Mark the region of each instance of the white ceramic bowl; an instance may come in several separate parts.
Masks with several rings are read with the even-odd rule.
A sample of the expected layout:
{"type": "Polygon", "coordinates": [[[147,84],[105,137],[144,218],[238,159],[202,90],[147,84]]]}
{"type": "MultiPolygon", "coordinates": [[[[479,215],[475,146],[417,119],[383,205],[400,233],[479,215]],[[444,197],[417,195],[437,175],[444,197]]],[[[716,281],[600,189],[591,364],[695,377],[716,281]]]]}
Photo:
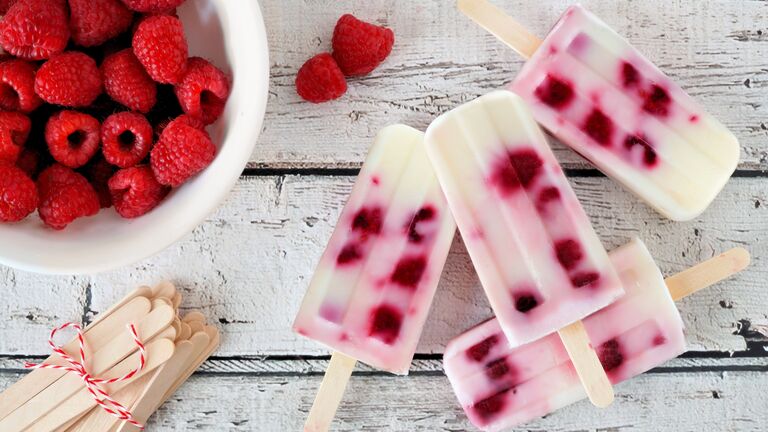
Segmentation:
{"type": "Polygon", "coordinates": [[[267,37],[258,3],[254,0],[188,0],[179,10],[190,46],[190,54],[205,57],[233,76],[233,87],[223,117],[208,129],[219,150],[211,166],[180,188],[173,191],[163,203],[151,212],[137,219],[129,220],[120,218],[113,209],[104,210],[95,216],[78,220],[62,231],[54,231],[43,226],[36,213],[19,224],[0,224],[0,263],[27,271],[57,274],[78,274],[99,272],[130,264],[159,252],[190,232],[220,205],[236,182],[250,157],[261,128],[266,106],[269,75],[267,37]]]}

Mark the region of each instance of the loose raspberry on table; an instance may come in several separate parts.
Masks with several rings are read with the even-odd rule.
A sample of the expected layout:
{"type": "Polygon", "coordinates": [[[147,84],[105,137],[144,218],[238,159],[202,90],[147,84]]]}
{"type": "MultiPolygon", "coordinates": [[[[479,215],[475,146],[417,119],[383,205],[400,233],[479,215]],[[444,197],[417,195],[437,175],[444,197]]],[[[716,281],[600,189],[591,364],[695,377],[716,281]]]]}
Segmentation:
{"type": "Polygon", "coordinates": [[[73,51],[55,55],[41,66],[36,75],[35,82],[35,91],[42,99],[48,103],[70,107],[87,107],[102,93],[102,84],[101,75],[95,61],[85,54],[73,51]]]}
{"type": "Polygon", "coordinates": [[[302,66],[298,72],[295,82],[297,93],[304,99],[310,102],[317,103],[326,102],[340,97],[347,91],[347,83],[341,70],[332,56],[327,53],[322,53],[310,59],[302,66]]]}
{"type": "Polygon", "coordinates": [[[338,21],[334,30],[332,41],[333,55],[344,74],[348,76],[355,76],[368,74],[376,68],[391,52],[394,42],[394,33],[389,29],[364,22],[349,14],[345,14],[338,21]]]}
{"type": "Polygon", "coordinates": [[[177,119],[173,121],[165,128],[151,153],[151,166],[158,181],[162,184],[174,187],[178,187],[190,178],[204,169],[212,162],[215,156],[216,148],[206,132],[190,126],[182,120],[177,119]]]}
{"type": "Polygon", "coordinates": [[[159,13],[169,12],[184,3],[185,0],[122,0],[127,7],[138,12],[158,14],[159,13]]]}
{"type": "Polygon", "coordinates": [[[113,99],[130,109],[143,113],[149,112],[157,102],[157,86],[133,53],[130,47],[106,57],[101,66],[101,71],[106,93],[113,99]]]}
{"type": "Polygon", "coordinates": [[[107,162],[113,165],[123,168],[135,166],[149,154],[153,143],[153,128],[147,119],[140,114],[129,112],[121,112],[109,116],[102,124],[101,131],[102,151],[107,162]]]}
{"type": "Polygon", "coordinates": [[[28,117],[23,114],[16,112],[0,111],[0,162],[15,164],[22,151],[30,133],[31,123],[28,117]]]}
{"type": "Polygon", "coordinates": [[[35,184],[24,171],[12,165],[4,164],[0,163],[0,222],[17,222],[24,219],[36,209],[38,205],[38,195],[37,188],[35,184]]]}
{"type": "Polygon", "coordinates": [[[133,13],[119,0],[68,0],[70,8],[70,28],[72,39],[76,44],[87,47],[99,45],[127,30],[133,20],[133,13]]]}
{"type": "Polygon", "coordinates": [[[184,112],[189,115],[200,119],[206,124],[210,124],[216,121],[221,115],[230,91],[229,79],[226,74],[206,60],[198,57],[193,57],[188,60],[185,73],[180,83],[175,86],[175,93],[184,112]]]}
{"type": "Polygon", "coordinates": [[[102,157],[97,156],[82,169],[82,173],[93,187],[98,197],[101,208],[108,208],[112,206],[112,197],[108,185],[110,179],[116,171],[116,167],[110,164],[102,157]]]}
{"type": "Polygon", "coordinates": [[[48,119],[45,130],[45,137],[51,156],[58,162],[67,167],[74,168],[83,166],[95,155],[99,148],[100,138],[100,124],[93,116],[74,111],[62,111],[48,119]]]}
{"type": "Polygon", "coordinates": [[[38,211],[40,217],[45,224],[54,229],[61,230],[78,218],[95,215],[99,210],[100,206],[98,197],[94,189],[83,176],[68,168],[55,163],[40,174],[37,183],[40,201],[38,211]]]}
{"type": "Polygon", "coordinates": [[[124,218],[133,218],[141,216],[155,208],[167,195],[169,188],[159,183],[155,177],[152,169],[148,166],[139,166],[120,170],[109,180],[109,188],[116,211],[124,218]]]}
{"type": "Polygon", "coordinates": [[[41,105],[42,101],[34,91],[36,68],[33,64],[27,61],[19,59],[11,59],[0,63],[0,108],[11,111],[20,111],[26,113],[33,111],[41,105]]]}
{"type": "Polygon", "coordinates": [[[18,0],[8,11],[0,22],[0,45],[9,53],[17,57],[30,60],[41,60],[46,59],[64,50],[69,40],[69,30],[65,0],[18,0]]]}
{"type": "Polygon", "coordinates": [[[158,82],[175,84],[179,82],[184,72],[188,56],[188,47],[181,21],[177,17],[161,15],[163,16],[151,16],[144,19],[139,24],[133,37],[133,51],[136,56],[151,78],[158,82]]]}

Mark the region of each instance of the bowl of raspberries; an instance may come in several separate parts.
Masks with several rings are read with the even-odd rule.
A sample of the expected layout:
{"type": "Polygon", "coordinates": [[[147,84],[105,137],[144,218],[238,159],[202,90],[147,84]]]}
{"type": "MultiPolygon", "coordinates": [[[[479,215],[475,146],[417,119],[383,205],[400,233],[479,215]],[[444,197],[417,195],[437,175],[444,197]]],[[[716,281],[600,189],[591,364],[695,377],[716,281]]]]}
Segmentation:
{"type": "Polygon", "coordinates": [[[193,230],[226,198],[252,154],[265,112],[269,70],[267,40],[258,3],[223,0],[0,0],[0,245],[0,263],[29,271],[60,274],[93,273],[127,265],[158,252],[193,230]]]}

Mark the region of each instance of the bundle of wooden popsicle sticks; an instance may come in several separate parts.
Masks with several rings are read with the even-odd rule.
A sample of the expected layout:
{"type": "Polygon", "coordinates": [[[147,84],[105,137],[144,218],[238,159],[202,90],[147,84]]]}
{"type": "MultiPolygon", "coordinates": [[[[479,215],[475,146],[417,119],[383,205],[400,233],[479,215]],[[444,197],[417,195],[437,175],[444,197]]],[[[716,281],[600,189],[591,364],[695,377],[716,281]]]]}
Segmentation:
{"type": "MultiPolygon", "coordinates": [[[[0,395],[0,432],[30,431],[47,432],[99,431],[120,432],[140,430],[150,416],[169,398],[218,347],[220,338],[217,328],[207,324],[201,312],[191,312],[181,318],[177,315],[182,296],[170,282],[163,282],[153,288],[140,286],[104,313],[82,331],[86,359],[83,365],[90,377],[97,380],[123,377],[137,370],[130,378],[101,386],[105,393],[127,411],[131,420],[121,419],[119,412],[111,413],[97,402],[97,398],[87,387],[83,377],[68,370],[44,368],[35,369],[0,395]],[[140,343],[127,327],[132,324],[135,329],[140,343]],[[139,367],[143,359],[145,366],[139,367]]],[[[60,348],[73,359],[80,360],[80,342],[75,338],[60,348]]],[[[55,353],[41,364],[65,367],[72,365],[55,353]]]]}

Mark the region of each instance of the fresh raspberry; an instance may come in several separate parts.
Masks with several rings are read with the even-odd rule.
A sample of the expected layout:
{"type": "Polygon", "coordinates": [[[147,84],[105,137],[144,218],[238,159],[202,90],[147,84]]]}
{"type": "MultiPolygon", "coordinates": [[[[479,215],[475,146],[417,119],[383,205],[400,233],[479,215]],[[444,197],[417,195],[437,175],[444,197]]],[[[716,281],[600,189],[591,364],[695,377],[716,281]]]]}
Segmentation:
{"type": "Polygon", "coordinates": [[[5,15],[9,10],[18,0],[0,0],[0,15],[5,15]]]}
{"type": "Polygon", "coordinates": [[[101,69],[105,90],[110,97],[128,108],[139,112],[146,113],[150,111],[157,101],[157,85],[149,76],[141,64],[130,49],[125,49],[107,57],[101,65],[101,69]]]}
{"type": "Polygon", "coordinates": [[[40,67],[35,77],[35,92],[45,101],[49,103],[71,107],[85,107],[91,104],[102,92],[102,84],[101,75],[94,60],[85,54],[78,52],[67,52],[54,56],[40,67]]]}
{"type": "Polygon", "coordinates": [[[200,119],[206,124],[210,124],[217,120],[222,113],[230,91],[229,79],[226,74],[206,60],[198,57],[189,58],[185,72],[180,83],[176,85],[175,92],[181,106],[185,113],[200,119]]]}
{"type": "Polygon", "coordinates": [[[102,125],[101,132],[102,149],[105,159],[111,164],[123,168],[135,166],[148,155],[152,147],[153,129],[145,117],[140,114],[128,112],[120,112],[112,115],[106,119],[102,125]]]}
{"type": "Polygon", "coordinates": [[[151,13],[155,14],[173,11],[177,7],[184,3],[185,0],[122,0],[127,7],[135,11],[145,13],[151,13]]]}
{"type": "Polygon", "coordinates": [[[68,224],[81,217],[96,215],[99,210],[99,199],[94,189],[83,176],[66,167],[58,164],[54,164],[41,173],[38,179],[37,185],[39,193],[40,203],[38,211],[41,219],[47,225],[58,230],[64,229],[68,224]]]}
{"type": "Polygon", "coordinates": [[[83,168],[82,173],[93,187],[98,197],[101,208],[108,208],[112,206],[112,197],[108,186],[108,182],[115,172],[116,168],[110,164],[102,157],[96,157],[83,168]]]}
{"type": "Polygon", "coordinates": [[[50,153],[55,160],[68,167],[75,168],[85,165],[98,151],[100,139],[100,123],[90,115],[74,111],[62,111],[48,119],[45,130],[45,137],[50,153]]]}
{"type": "Polygon", "coordinates": [[[332,41],[333,55],[344,74],[348,76],[355,76],[368,74],[387,58],[391,51],[394,43],[394,33],[389,29],[361,21],[349,14],[345,14],[338,21],[334,30],[332,41]]]}
{"type": "Polygon", "coordinates": [[[34,65],[24,60],[18,59],[11,59],[0,63],[0,108],[12,111],[20,111],[26,113],[33,111],[41,105],[42,101],[34,91],[34,86],[36,69],[34,65]]]}
{"type": "Polygon", "coordinates": [[[145,214],[157,206],[168,193],[169,188],[160,184],[155,177],[152,169],[148,166],[139,166],[120,170],[110,179],[108,184],[116,210],[123,218],[135,218],[145,214]]]}
{"type": "Polygon", "coordinates": [[[310,102],[317,103],[326,102],[340,97],[347,91],[347,85],[343,73],[332,56],[327,53],[322,53],[310,59],[302,66],[298,72],[295,82],[297,93],[304,99],[310,102]]]}
{"type": "Polygon", "coordinates": [[[190,126],[183,121],[178,119],[171,122],[165,129],[151,153],[151,165],[156,177],[161,184],[176,187],[182,184],[190,178],[204,169],[212,162],[215,156],[216,148],[207,133],[203,131],[190,126]]]}
{"type": "Polygon", "coordinates": [[[8,11],[0,22],[0,44],[8,53],[21,58],[31,60],[41,60],[49,58],[54,54],[62,52],[65,48],[69,39],[69,30],[65,0],[18,0],[8,11]]]}
{"type": "Polygon", "coordinates": [[[12,165],[4,164],[0,164],[0,222],[17,222],[25,218],[37,208],[38,204],[38,195],[37,188],[35,184],[24,171],[12,165]]]}
{"type": "Polygon", "coordinates": [[[133,13],[119,0],[68,0],[70,8],[70,19],[69,23],[73,42],[85,47],[100,45],[128,29],[133,19],[133,13]]]}
{"type": "Polygon", "coordinates": [[[17,112],[0,111],[0,162],[7,162],[11,164],[15,164],[22,151],[30,133],[31,122],[27,116],[17,112]]]}
{"type": "Polygon", "coordinates": [[[133,37],[133,52],[151,77],[157,82],[174,84],[178,83],[183,75],[188,55],[188,48],[182,23],[178,18],[170,16],[151,16],[141,21],[133,37]]]}
{"type": "Polygon", "coordinates": [[[29,177],[33,178],[37,174],[38,168],[40,164],[40,154],[35,150],[25,148],[20,154],[16,163],[16,166],[26,173],[29,177]]]}

